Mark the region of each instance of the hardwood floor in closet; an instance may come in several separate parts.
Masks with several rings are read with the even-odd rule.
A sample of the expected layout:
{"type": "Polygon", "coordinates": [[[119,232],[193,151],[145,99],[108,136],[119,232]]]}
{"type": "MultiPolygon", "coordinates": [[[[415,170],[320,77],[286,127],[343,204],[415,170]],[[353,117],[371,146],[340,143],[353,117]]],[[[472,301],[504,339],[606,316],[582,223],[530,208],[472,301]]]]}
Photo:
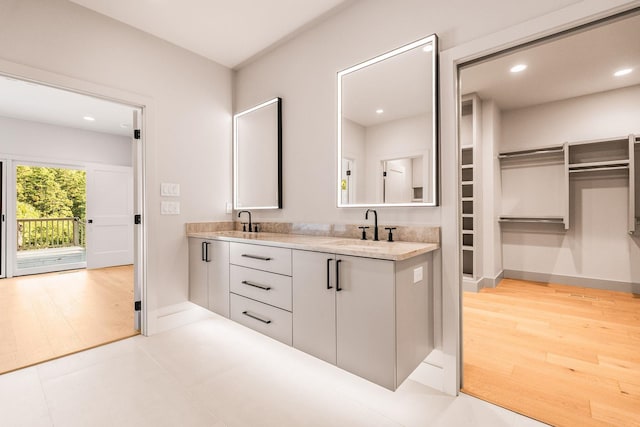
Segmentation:
{"type": "Polygon", "coordinates": [[[550,424],[560,426],[640,426],[640,295],[553,284],[504,279],[495,289],[484,289],[478,293],[464,293],[463,311],[464,361],[463,391],[469,394],[550,424]]]}
{"type": "Polygon", "coordinates": [[[133,325],[133,265],[90,270],[78,270],[12,278],[0,280],[0,374],[138,334],[133,325]]]}

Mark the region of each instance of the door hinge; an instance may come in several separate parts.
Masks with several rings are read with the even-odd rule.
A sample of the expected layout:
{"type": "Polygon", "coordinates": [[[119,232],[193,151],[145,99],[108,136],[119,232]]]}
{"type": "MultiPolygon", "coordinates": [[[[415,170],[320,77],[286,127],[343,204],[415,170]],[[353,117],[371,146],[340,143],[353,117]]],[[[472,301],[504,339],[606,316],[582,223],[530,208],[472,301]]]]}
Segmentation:
{"type": "Polygon", "coordinates": [[[134,310],[137,311],[141,311],[141,301],[135,301],[134,304],[134,310]]]}
{"type": "Polygon", "coordinates": [[[136,214],[135,216],[134,214],[134,224],[138,225],[141,224],[142,220],[141,221],[141,216],[140,214],[136,214]]]}
{"type": "Polygon", "coordinates": [[[134,139],[138,140],[141,139],[141,130],[139,129],[135,129],[134,132],[134,139]]]}

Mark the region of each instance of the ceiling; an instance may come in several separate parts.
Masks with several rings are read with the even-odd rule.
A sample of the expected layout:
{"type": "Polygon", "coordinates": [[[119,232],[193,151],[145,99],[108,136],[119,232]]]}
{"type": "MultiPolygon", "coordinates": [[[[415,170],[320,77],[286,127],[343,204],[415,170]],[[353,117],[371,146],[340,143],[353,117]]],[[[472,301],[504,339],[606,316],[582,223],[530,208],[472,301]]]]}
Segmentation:
{"type": "Polygon", "coordinates": [[[538,45],[513,52],[463,69],[461,76],[462,94],[477,93],[481,99],[493,99],[501,109],[507,110],[525,107],[640,84],[640,14],[538,45]],[[630,74],[620,77],[613,76],[613,72],[623,68],[634,68],[630,74]],[[510,68],[517,64],[527,64],[527,69],[519,73],[511,73],[510,68]]]}
{"type": "Polygon", "coordinates": [[[124,136],[132,136],[133,108],[101,99],[51,87],[6,77],[0,75],[0,116],[32,121],[124,136]],[[85,121],[84,116],[93,117],[94,121],[85,121]]]}
{"type": "MultiPolygon", "coordinates": [[[[337,9],[348,4],[353,0],[179,0],[69,0],[75,3],[130,25],[231,68],[257,55],[284,38],[316,22],[337,9]]],[[[131,136],[133,108],[104,100],[33,83],[0,76],[0,116],[45,123],[124,136],[131,136]],[[85,116],[94,117],[94,121],[83,120],[85,116]]]]}
{"type": "Polygon", "coordinates": [[[129,25],[210,59],[229,68],[233,68],[262,52],[279,41],[315,22],[334,10],[348,4],[351,0],[153,0],[69,0],[75,3],[129,25]]]}

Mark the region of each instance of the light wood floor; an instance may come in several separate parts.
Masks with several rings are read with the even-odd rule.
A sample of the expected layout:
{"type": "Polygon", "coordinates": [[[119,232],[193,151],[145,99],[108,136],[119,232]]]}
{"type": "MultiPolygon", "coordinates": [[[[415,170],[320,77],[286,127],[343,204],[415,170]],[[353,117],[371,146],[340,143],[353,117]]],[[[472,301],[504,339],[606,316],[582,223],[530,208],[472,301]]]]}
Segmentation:
{"type": "Polygon", "coordinates": [[[467,393],[547,423],[560,426],[640,426],[640,295],[567,286],[505,279],[494,289],[484,289],[479,293],[464,293],[463,312],[464,361],[463,391],[467,393]]]}
{"type": "Polygon", "coordinates": [[[91,270],[81,270],[20,277],[0,280],[0,373],[6,372],[117,340],[136,335],[133,322],[133,265],[91,270]]]}

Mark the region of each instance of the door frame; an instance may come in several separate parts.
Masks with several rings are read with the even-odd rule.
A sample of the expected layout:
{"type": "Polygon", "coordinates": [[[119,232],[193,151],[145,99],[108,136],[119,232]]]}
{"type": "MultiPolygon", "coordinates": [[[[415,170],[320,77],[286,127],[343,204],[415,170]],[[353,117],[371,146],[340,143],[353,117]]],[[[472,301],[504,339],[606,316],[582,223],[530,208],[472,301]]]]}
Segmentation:
{"type": "Polygon", "coordinates": [[[139,307],[134,316],[135,327],[144,335],[148,335],[149,331],[148,313],[147,264],[148,228],[145,221],[148,201],[146,192],[147,178],[147,154],[146,133],[153,109],[153,101],[146,96],[90,82],[0,59],[0,76],[7,77],[52,87],[126,105],[139,111],[139,120],[137,124],[141,134],[134,156],[132,150],[134,182],[134,215],[141,215],[142,220],[140,224],[134,227],[134,293],[136,301],[140,301],[139,307]]]}
{"type": "Polygon", "coordinates": [[[6,269],[7,259],[7,222],[7,208],[6,210],[7,202],[7,164],[9,163],[6,159],[0,158],[0,278],[4,278],[7,277],[6,269]]]}

